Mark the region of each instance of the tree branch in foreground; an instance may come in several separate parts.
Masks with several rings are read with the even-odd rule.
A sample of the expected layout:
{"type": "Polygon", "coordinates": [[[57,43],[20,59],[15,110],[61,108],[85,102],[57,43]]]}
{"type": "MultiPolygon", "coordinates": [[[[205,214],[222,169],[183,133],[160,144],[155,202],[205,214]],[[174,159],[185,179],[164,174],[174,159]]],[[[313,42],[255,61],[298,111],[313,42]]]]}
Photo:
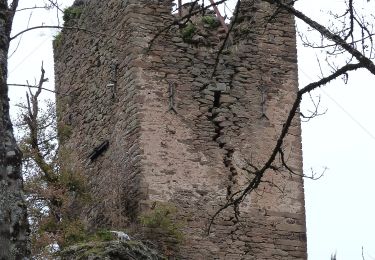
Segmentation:
{"type": "Polygon", "coordinates": [[[36,86],[25,84],[15,84],[11,83],[6,85],[11,86],[20,87],[35,88],[39,88],[45,91],[49,92],[54,93],[56,94],[57,92],[53,90],[48,89],[43,87],[36,86]]]}
{"type": "Polygon", "coordinates": [[[266,171],[273,168],[273,163],[282,148],[283,143],[286,136],[288,132],[293,120],[298,110],[304,94],[308,93],[313,90],[326,84],[344,74],[350,71],[353,71],[363,67],[365,67],[360,63],[356,64],[348,64],[339,69],[335,72],[328,76],[316,82],[311,83],[306,86],[298,91],[293,105],[289,112],[288,116],[284,124],[275,146],[269,158],[265,164],[260,168],[253,171],[248,171],[250,175],[256,175],[247,185],[243,190],[235,193],[229,198],[227,203],[218,210],[211,218],[208,228],[208,233],[210,233],[211,228],[213,224],[215,218],[224,210],[233,205],[236,210],[239,205],[246,197],[248,195],[259,186],[266,171]]]}
{"type": "Polygon", "coordinates": [[[10,36],[10,41],[14,40],[15,39],[24,33],[34,30],[39,29],[62,29],[73,30],[77,30],[82,31],[87,33],[98,34],[104,36],[110,36],[108,34],[83,28],[79,27],[70,27],[54,25],[49,26],[45,25],[40,25],[42,26],[37,26],[28,28],[17,33],[11,37],[10,36]]]}
{"type": "Polygon", "coordinates": [[[291,5],[283,3],[281,0],[263,0],[272,4],[277,4],[288,12],[301,20],[313,28],[321,34],[328,39],[332,41],[337,45],[341,47],[356,58],[362,65],[365,68],[375,75],[375,64],[368,58],[350,44],[343,39],[339,36],[331,32],[325,27],[317,22],[313,20],[301,12],[297,10],[291,5]]]}

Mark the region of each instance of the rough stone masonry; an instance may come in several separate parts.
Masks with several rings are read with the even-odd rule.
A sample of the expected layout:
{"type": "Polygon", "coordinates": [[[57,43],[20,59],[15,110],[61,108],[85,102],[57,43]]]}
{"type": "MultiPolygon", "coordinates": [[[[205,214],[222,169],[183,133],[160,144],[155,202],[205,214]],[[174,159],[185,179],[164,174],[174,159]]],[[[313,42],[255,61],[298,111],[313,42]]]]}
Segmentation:
{"type": "MultiPolygon", "coordinates": [[[[270,155],[298,88],[297,75],[297,59],[294,21],[292,16],[261,0],[242,0],[237,20],[232,26],[230,38],[222,52],[218,55],[225,34],[221,26],[210,23],[215,16],[210,12],[192,17],[193,24],[169,26],[177,19],[172,10],[172,0],[87,0],[77,1],[73,7],[79,10],[66,22],[65,27],[79,27],[87,30],[65,29],[55,42],[55,66],[59,125],[70,129],[70,134],[61,139],[62,149],[70,155],[69,168],[84,173],[89,183],[94,198],[81,212],[88,226],[124,229],[137,222],[143,213],[151,211],[159,202],[177,208],[175,219],[180,221],[184,238],[169,255],[174,259],[307,259],[303,179],[284,170],[267,172],[264,183],[241,204],[239,220],[234,217],[233,208],[228,208],[215,219],[210,234],[206,232],[210,217],[237,191],[251,178],[248,172],[250,165],[261,166],[270,155]]],[[[297,116],[283,146],[289,168],[302,175],[302,162],[300,122],[297,116]]]]}

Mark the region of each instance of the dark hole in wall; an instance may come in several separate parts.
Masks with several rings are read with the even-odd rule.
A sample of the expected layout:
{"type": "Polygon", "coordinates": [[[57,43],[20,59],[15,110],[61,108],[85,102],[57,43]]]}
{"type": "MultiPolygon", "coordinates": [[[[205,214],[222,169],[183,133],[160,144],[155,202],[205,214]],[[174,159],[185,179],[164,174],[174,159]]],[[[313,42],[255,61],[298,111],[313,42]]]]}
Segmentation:
{"type": "Polygon", "coordinates": [[[215,91],[214,94],[214,107],[218,108],[219,106],[220,108],[220,101],[221,95],[221,91],[215,91]]]}
{"type": "Polygon", "coordinates": [[[98,146],[94,148],[94,150],[90,153],[89,158],[92,163],[95,159],[96,159],[104,152],[108,149],[109,143],[109,141],[107,140],[105,141],[98,146]]]}

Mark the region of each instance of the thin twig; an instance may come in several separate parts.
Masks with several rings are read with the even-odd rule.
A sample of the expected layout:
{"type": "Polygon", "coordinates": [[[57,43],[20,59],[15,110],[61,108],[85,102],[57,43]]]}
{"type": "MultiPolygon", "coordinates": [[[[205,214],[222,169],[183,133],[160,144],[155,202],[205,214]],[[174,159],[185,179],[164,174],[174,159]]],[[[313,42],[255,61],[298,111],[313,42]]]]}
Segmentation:
{"type": "MultiPolygon", "coordinates": [[[[35,88],[39,88],[39,86],[35,86],[26,84],[15,84],[11,83],[6,85],[11,86],[20,87],[35,88]]],[[[42,90],[56,94],[58,94],[58,92],[56,92],[56,91],[41,87],[40,89],[42,89],[42,90]]]]}
{"type": "Polygon", "coordinates": [[[85,28],[77,27],[71,27],[54,25],[50,26],[44,25],[40,25],[42,26],[37,26],[28,28],[17,33],[14,36],[10,37],[10,41],[13,40],[18,37],[24,33],[34,30],[39,29],[58,29],[75,30],[82,31],[88,33],[96,34],[104,36],[110,36],[108,34],[96,31],[90,30],[85,28]]]}

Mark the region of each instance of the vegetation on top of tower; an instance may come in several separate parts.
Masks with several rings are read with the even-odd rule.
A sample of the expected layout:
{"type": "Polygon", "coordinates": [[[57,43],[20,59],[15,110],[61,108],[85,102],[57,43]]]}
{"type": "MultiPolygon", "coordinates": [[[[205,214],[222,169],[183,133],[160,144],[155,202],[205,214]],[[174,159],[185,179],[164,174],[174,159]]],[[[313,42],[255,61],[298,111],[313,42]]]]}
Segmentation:
{"type": "Polygon", "coordinates": [[[65,23],[73,19],[79,19],[82,13],[82,7],[76,6],[72,6],[70,7],[69,7],[64,10],[63,19],[65,23]]]}
{"type": "Polygon", "coordinates": [[[192,23],[190,21],[181,31],[182,37],[185,42],[187,42],[191,41],[197,30],[196,26],[192,23]]]}
{"type": "Polygon", "coordinates": [[[214,16],[210,15],[207,15],[202,17],[202,22],[207,25],[210,27],[208,28],[216,28],[221,25],[220,24],[219,20],[214,16]]]}

